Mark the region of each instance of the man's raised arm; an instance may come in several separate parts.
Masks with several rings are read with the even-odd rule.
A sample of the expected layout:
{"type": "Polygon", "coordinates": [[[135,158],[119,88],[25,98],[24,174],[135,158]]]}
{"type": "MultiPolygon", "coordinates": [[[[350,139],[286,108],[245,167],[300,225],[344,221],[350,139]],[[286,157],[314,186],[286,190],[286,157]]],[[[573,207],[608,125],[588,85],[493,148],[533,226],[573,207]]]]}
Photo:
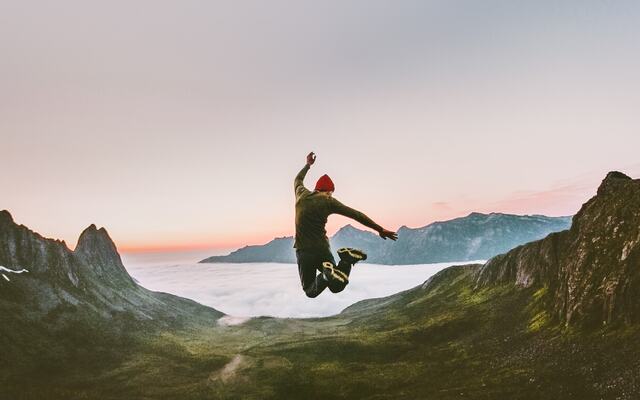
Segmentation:
{"type": "Polygon", "coordinates": [[[303,182],[306,175],[309,170],[311,165],[315,162],[315,154],[312,152],[307,155],[306,164],[300,171],[296,176],[294,180],[294,191],[297,196],[306,189],[303,182]]]}

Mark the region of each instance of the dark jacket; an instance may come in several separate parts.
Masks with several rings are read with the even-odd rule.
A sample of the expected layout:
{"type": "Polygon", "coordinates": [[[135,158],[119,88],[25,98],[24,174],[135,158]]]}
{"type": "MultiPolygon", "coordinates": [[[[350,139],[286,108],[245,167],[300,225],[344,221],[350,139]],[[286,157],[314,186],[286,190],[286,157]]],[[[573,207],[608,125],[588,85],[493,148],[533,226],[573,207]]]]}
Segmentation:
{"type": "Polygon", "coordinates": [[[370,228],[380,232],[383,228],[363,213],[347,206],[343,204],[331,196],[327,196],[315,191],[311,191],[304,187],[303,181],[310,167],[307,164],[298,174],[295,178],[294,183],[294,188],[296,200],[295,207],[295,212],[296,234],[294,248],[301,250],[329,250],[330,247],[325,228],[328,216],[332,214],[339,214],[353,219],[370,228]]]}

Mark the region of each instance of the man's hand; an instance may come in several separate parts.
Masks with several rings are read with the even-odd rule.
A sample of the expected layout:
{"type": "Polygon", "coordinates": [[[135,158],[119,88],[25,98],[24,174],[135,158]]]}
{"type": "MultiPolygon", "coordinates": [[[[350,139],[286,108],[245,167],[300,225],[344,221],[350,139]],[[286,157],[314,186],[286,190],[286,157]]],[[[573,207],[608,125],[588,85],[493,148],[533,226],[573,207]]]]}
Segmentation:
{"type": "Polygon", "coordinates": [[[379,236],[384,239],[386,240],[387,238],[392,240],[395,241],[396,241],[398,237],[396,232],[395,234],[395,232],[384,229],[383,229],[379,232],[379,236]]]}
{"type": "Polygon", "coordinates": [[[311,152],[307,155],[306,163],[310,166],[314,164],[316,157],[316,155],[312,152],[311,152]]]}

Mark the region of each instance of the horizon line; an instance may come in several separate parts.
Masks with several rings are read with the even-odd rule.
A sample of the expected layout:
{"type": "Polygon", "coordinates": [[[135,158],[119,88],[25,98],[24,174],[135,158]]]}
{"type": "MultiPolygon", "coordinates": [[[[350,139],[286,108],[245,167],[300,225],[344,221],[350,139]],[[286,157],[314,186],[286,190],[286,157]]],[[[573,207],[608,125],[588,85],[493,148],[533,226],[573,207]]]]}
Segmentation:
{"type": "MultiPolygon", "coordinates": [[[[247,241],[222,244],[221,243],[213,244],[210,242],[206,242],[163,245],[126,245],[116,246],[120,252],[131,254],[158,253],[173,252],[186,252],[212,250],[210,251],[221,250],[231,252],[249,246],[262,246],[269,243],[274,240],[279,239],[293,238],[295,234],[287,235],[275,235],[265,239],[249,243],[247,241]]],[[[525,217],[533,217],[537,216],[551,218],[565,218],[572,217],[576,213],[571,214],[557,215],[549,215],[537,213],[525,213],[493,212],[473,212],[465,212],[461,215],[450,218],[444,218],[436,219],[423,225],[415,226],[403,225],[399,226],[397,230],[403,228],[412,229],[419,229],[424,228],[436,223],[440,223],[468,217],[473,214],[490,215],[495,214],[525,217]]],[[[328,235],[330,237],[334,235],[340,230],[348,226],[350,226],[360,231],[366,232],[371,230],[360,228],[351,223],[347,223],[336,229],[328,235]]]]}

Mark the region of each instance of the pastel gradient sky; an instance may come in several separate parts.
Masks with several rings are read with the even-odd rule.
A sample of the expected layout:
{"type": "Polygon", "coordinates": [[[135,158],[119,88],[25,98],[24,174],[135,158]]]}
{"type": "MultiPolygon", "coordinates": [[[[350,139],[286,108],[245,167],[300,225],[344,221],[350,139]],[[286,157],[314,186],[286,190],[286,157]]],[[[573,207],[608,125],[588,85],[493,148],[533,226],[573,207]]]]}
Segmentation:
{"type": "MultiPolygon", "coordinates": [[[[336,198],[365,212],[390,230],[405,225],[414,227],[476,211],[572,215],[594,192],[607,170],[617,169],[636,177],[640,174],[640,23],[639,1],[268,1],[81,1],[0,1],[0,209],[8,209],[16,220],[48,236],[63,239],[73,248],[81,230],[91,223],[106,227],[121,249],[229,248],[294,233],[292,179],[312,149],[319,157],[306,182],[310,187],[325,172],[336,181],[336,198]]],[[[331,232],[348,221],[333,216],[329,225],[331,232]]]]}

